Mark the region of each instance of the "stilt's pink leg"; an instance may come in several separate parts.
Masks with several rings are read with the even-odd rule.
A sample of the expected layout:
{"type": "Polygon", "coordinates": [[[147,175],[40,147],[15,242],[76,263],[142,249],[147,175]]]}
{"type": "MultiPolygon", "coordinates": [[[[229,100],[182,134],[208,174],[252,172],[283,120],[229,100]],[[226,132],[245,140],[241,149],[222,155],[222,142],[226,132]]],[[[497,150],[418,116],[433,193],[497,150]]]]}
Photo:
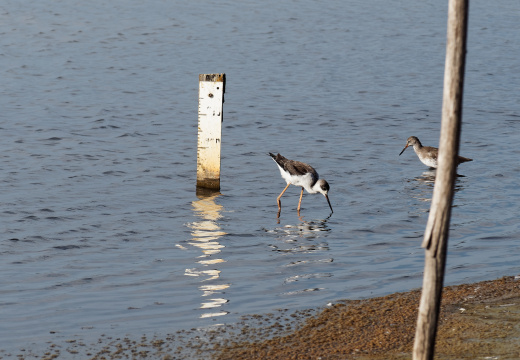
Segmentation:
{"type": "Polygon", "coordinates": [[[297,210],[299,216],[300,211],[302,198],[304,190],[303,186],[301,189],[300,199],[299,197],[299,202],[297,210]]]}
{"type": "Polygon", "coordinates": [[[281,203],[280,199],[284,193],[290,185],[290,183],[287,184],[287,185],[278,197],[277,199],[277,203],[279,208],[279,212],[281,209],[281,203]]]}

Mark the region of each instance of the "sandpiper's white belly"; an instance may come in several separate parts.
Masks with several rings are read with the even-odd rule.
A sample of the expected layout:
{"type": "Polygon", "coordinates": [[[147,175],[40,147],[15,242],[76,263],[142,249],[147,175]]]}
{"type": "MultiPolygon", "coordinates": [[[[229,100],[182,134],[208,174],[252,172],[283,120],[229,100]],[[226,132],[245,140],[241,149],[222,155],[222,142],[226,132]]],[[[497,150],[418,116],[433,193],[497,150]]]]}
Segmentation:
{"type": "Polygon", "coordinates": [[[437,167],[437,161],[435,158],[427,156],[422,156],[418,154],[418,156],[421,162],[426,165],[430,167],[435,168],[437,167]]]}

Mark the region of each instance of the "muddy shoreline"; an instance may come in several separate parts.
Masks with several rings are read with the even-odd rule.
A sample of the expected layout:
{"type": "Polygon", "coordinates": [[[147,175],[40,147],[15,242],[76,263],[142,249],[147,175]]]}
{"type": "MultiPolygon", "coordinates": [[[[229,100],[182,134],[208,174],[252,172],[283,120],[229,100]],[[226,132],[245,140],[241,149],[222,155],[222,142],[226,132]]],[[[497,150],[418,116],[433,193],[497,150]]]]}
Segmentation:
{"type": "MultiPolygon", "coordinates": [[[[138,339],[122,336],[117,338],[103,336],[96,343],[87,344],[78,339],[62,342],[49,343],[46,350],[21,349],[17,354],[0,353],[0,359],[88,359],[97,360],[120,359],[215,359],[220,360],[235,359],[363,359],[411,359],[420,290],[414,290],[370,299],[341,301],[325,308],[294,312],[284,308],[271,314],[245,316],[240,323],[207,329],[193,329],[166,335],[144,335],[138,339]]],[[[520,359],[520,276],[509,276],[495,280],[444,288],[438,332],[435,359],[520,359]]]]}
{"type": "MultiPolygon", "coordinates": [[[[415,327],[420,296],[420,289],[404,293],[397,293],[382,297],[363,300],[341,302],[324,310],[316,316],[309,318],[296,330],[288,335],[267,340],[254,342],[244,341],[231,344],[217,354],[216,359],[362,359],[410,359],[413,345],[415,327]]],[[[473,284],[446,287],[443,292],[442,304],[436,346],[436,359],[475,359],[479,358],[520,359],[520,278],[511,276],[492,281],[486,281],[473,284]]]]}

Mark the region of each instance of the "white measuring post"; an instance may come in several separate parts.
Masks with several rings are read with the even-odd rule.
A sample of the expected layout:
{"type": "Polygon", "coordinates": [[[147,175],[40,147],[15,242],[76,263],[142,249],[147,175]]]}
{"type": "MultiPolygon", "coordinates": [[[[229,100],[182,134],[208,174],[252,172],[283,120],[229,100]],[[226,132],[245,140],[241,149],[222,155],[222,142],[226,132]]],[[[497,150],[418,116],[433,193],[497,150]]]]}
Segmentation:
{"type": "Polygon", "coordinates": [[[220,190],[221,145],[224,95],[225,89],[225,74],[199,74],[199,98],[198,121],[198,137],[197,160],[197,187],[216,190],[220,190]]]}

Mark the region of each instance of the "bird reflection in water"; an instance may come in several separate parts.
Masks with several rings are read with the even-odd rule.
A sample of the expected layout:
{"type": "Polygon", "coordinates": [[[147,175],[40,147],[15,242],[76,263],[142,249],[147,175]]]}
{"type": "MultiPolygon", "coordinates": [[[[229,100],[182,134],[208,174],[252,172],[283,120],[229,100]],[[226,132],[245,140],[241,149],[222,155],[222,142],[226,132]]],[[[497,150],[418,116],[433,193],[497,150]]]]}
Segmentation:
{"type": "Polygon", "coordinates": [[[416,177],[414,180],[425,183],[429,187],[433,188],[435,180],[436,174],[436,170],[434,169],[430,169],[432,170],[424,171],[421,175],[421,176],[416,177]]]}
{"type": "MultiPolygon", "coordinates": [[[[419,176],[412,179],[407,180],[411,186],[409,190],[412,194],[412,197],[422,202],[430,202],[432,197],[434,187],[436,178],[436,169],[431,169],[424,172],[419,176]]],[[[455,185],[454,191],[457,192],[464,188],[463,183],[465,176],[457,174],[456,176],[455,185]]],[[[430,207],[422,209],[424,212],[428,211],[430,207]]]]}
{"type": "Polygon", "coordinates": [[[321,240],[330,229],[327,223],[332,214],[325,218],[326,219],[306,221],[300,216],[299,218],[301,222],[294,225],[286,225],[282,227],[278,227],[272,230],[265,230],[277,234],[277,239],[281,241],[281,243],[273,244],[271,246],[275,251],[288,252],[309,252],[319,250],[329,250],[329,245],[321,240]],[[281,244],[289,245],[289,248],[283,245],[281,244]]]}
{"type": "Polygon", "coordinates": [[[283,289],[280,295],[287,296],[297,296],[323,290],[324,288],[318,285],[323,283],[322,279],[332,277],[332,273],[328,268],[334,262],[327,239],[328,234],[331,230],[328,223],[328,218],[321,220],[303,221],[297,224],[288,224],[284,226],[278,226],[271,230],[265,231],[273,234],[274,241],[270,244],[271,249],[283,258],[285,264],[278,269],[284,276],[283,289]]]}
{"type": "MultiPolygon", "coordinates": [[[[196,267],[185,270],[185,276],[200,277],[204,285],[199,286],[204,299],[200,307],[202,309],[216,309],[228,302],[228,300],[217,296],[222,293],[231,285],[227,284],[217,284],[221,272],[216,265],[226,261],[219,256],[224,245],[220,244],[219,239],[227,234],[221,230],[218,220],[221,216],[223,209],[222,205],[215,203],[215,199],[220,196],[220,192],[204,191],[198,188],[197,193],[198,200],[192,202],[193,209],[195,216],[201,219],[187,225],[192,229],[191,233],[192,237],[188,244],[200,249],[202,253],[196,262],[196,267]]],[[[221,316],[229,313],[226,311],[213,311],[204,313],[199,317],[203,318],[221,316]]]]}

